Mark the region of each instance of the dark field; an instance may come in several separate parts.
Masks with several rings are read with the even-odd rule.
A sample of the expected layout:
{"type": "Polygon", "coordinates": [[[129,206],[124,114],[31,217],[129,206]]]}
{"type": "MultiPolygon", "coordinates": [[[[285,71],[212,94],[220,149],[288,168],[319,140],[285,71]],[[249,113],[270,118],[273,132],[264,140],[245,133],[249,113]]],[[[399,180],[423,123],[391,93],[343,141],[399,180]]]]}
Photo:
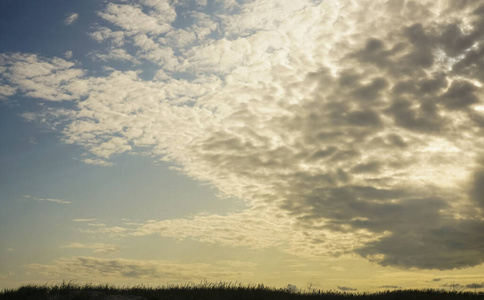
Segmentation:
{"type": "Polygon", "coordinates": [[[399,290],[374,293],[346,293],[329,291],[293,292],[286,289],[279,289],[269,288],[262,285],[245,286],[221,283],[217,284],[206,283],[201,285],[173,286],[154,288],[141,286],[126,288],[119,288],[107,285],[89,285],[81,286],[69,283],[55,286],[24,286],[14,290],[4,290],[0,292],[0,299],[45,300],[79,300],[84,299],[107,300],[203,300],[252,300],[261,299],[280,300],[345,299],[390,299],[394,300],[421,299],[484,299],[484,292],[464,292],[437,290],[399,290]]]}

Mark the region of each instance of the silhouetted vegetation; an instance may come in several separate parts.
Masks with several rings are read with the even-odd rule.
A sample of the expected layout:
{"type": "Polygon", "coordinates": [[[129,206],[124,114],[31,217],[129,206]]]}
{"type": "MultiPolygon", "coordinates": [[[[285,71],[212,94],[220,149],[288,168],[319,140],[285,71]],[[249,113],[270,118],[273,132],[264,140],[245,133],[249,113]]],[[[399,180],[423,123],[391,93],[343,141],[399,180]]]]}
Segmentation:
{"type": "Polygon", "coordinates": [[[42,286],[24,286],[14,290],[6,289],[0,293],[0,300],[14,299],[31,300],[83,300],[87,299],[98,300],[203,300],[274,300],[289,300],[336,299],[340,300],[345,299],[379,299],[383,300],[434,299],[444,300],[451,299],[484,299],[484,292],[462,292],[438,290],[398,290],[373,293],[351,293],[328,291],[292,291],[288,289],[281,289],[269,288],[263,285],[247,285],[227,283],[204,283],[197,285],[173,286],[158,287],[156,288],[140,286],[132,287],[117,287],[106,285],[87,285],[81,286],[70,282],[60,285],[50,286],[46,285],[42,286]]]}

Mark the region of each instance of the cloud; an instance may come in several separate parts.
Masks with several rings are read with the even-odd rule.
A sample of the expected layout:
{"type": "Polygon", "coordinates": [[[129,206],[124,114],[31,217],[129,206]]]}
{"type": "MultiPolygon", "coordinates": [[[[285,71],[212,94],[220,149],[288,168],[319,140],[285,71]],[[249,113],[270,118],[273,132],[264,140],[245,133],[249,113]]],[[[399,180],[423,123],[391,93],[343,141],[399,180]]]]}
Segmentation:
{"type": "Polygon", "coordinates": [[[471,284],[466,284],[465,287],[469,289],[483,289],[484,287],[484,283],[469,283],[471,284]]]}
{"type": "Polygon", "coordinates": [[[477,152],[484,147],[484,116],[475,108],[484,105],[482,98],[484,20],[477,1],[458,4],[450,0],[437,4],[431,1],[346,2],[336,1],[259,1],[248,3],[219,0],[220,6],[209,15],[202,5],[187,13],[187,27],[177,28],[176,2],[147,1],[110,3],[98,14],[105,22],[90,35],[107,49],[98,57],[109,71],[97,77],[73,63],[63,59],[16,53],[1,56],[2,79],[8,87],[4,95],[17,94],[52,101],[70,100],[75,108],[69,113],[61,113],[63,142],[78,145],[86,150],[85,163],[109,166],[111,157],[125,153],[142,153],[172,162],[180,172],[217,188],[222,196],[237,197],[246,200],[249,209],[223,216],[202,214],[187,218],[150,222],[137,226],[98,226],[84,231],[120,235],[145,235],[154,234],[181,239],[186,238],[233,247],[277,247],[300,256],[359,255],[384,266],[440,270],[468,267],[483,264],[482,166],[477,152]],[[118,70],[112,60],[130,61],[134,56],[141,64],[132,64],[129,70],[118,70]],[[147,61],[156,70],[152,79],[147,78],[140,66],[147,61]]]}
{"type": "Polygon", "coordinates": [[[402,287],[393,285],[382,285],[384,286],[379,286],[379,288],[388,289],[402,289],[402,287]]]}
{"type": "Polygon", "coordinates": [[[62,248],[83,249],[92,249],[94,253],[98,253],[109,254],[120,252],[119,246],[110,244],[98,243],[91,244],[75,243],[71,243],[71,244],[64,246],[60,247],[62,248]]]}
{"type": "Polygon", "coordinates": [[[68,15],[64,20],[64,24],[69,26],[70,25],[74,24],[77,20],[79,16],[78,13],[72,13],[68,15]]]}
{"type": "Polygon", "coordinates": [[[24,96],[52,101],[73,100],[77,100],[86,94],[88,90],[86,83],[82,78],[84,71],[74,67],[75,64],[60,58],[46,59],[33,54],[13,53],[15,54],[0,54],[0,69],[3,69],[2,77],[10,86],[10,95],[15,91],[21,91],[24,96]]]}
{"type": "Polygon", "coordinates": [[[138,60],[123,49],[110,49],[108,53],[104,54],[100,53],[93,54],[94,58],[104,61],[112,60],[121,61],[131,62],[137,64],[141,63],[138,60]]]}
{"type": "Polygon", "coordinates": [[[357,289],[349,287],[343,286],[338,286],[337,288],[341,291],[346,291],[344,292],[349,291],[356,291],[357,289]]]}
{"type": "Polygon", "coordinates": [[[47,198],[39,198],[28,195],[24,195],[24,198],[33,200],[41,202],[50,202],[58,204],[71,204],[71,202],[63,199],[47,198]]]}
{"type": "Polygon", "coordinates": [[[74,222],[92,222],[97,220],[95,219],[88,219],[82,218],[79,218],[71,220],[74,222]]]}
{"type": "Polygon", "coordinates": [[[203,280],[212,281],[221,280],[221,278],[236,278],[242,276],[247,276],[252,274],[253,264],[249,264],[244,267],[240,267],[235,269],[225,262],[213,264],[201,263],[182,263],[166,261],[135,260],[129,259],[108,259],[80,256],[82,257],[62,258],[57,260],[52,264],[38,264],[36,263],[27,265],[28,271],[37,273],[51,280],[57,280],[60,278],[75,278],[80,281],[86,281],[90,282],[95,278],[101,281],[112,280],[143,280],[146,282],[161,282],[159,281],[174,283],[199,282],[203,280]]]}

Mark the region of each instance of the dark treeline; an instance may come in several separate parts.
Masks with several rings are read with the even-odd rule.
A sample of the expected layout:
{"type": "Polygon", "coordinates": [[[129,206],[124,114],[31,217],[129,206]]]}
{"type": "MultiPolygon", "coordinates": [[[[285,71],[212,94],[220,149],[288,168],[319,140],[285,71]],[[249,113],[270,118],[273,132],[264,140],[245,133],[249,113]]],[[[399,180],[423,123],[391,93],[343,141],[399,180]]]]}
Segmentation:
{"type": "Polygon", "coordinates": [[[385,291],[374,293],[349,293],[329,291],[300,291],[296,292],[285,289],[268,288],[262,285],[241,285],[222,283],[215,284],[207,283],[197,285],[175,286],[159,287],[155,288],[142,286],[132,287],[117,287],[106,285],[86,285],[82,286],[70,283],[60,285],[50,286],[24,286],[13,290],[7,289],[0,292],[0,300],[75,300],[196,300],[314,300],[318,299],[333,300],[354,299],[363,300],[367,299],[400,300],[419,299],[423,300],[472,299],[484,299],[484,293],[480,292],[447,291],[443,290],[403,290],[385,291]]]}

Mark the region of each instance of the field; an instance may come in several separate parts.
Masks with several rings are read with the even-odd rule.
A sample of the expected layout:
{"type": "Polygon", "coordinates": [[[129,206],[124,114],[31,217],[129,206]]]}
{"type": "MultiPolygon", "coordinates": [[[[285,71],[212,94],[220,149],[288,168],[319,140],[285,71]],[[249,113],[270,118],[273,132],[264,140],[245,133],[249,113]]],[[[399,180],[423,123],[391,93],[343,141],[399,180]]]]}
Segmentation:
{"type": "Polygon", "coordinates": [[[443,300],[452,299],[484,299],[484,292],[470,292],[435,290],[404,290],[386,291],[375,293],[348,293],[328,291],[291,291],[287,289],[281,289],[269,288],[262,285],[254,285],[250,286],[221,283],[216,284],[206,283],[197,285],[171,286],[154,288],[141,286],[133,287],[117,287],[106,285],[86,285],[82,286],[70,283],[64,283],[60,285],[48,286],[24,286],[14,290],[6,290],[0,291],[0,300],[20,299],[25,300],[82,300],[86,299],[101,300],[227,300],[309,300],[324,299],[328,300],[359,299],[363,300],[370,299],[392,300],[429,299],[443,300]]]}

